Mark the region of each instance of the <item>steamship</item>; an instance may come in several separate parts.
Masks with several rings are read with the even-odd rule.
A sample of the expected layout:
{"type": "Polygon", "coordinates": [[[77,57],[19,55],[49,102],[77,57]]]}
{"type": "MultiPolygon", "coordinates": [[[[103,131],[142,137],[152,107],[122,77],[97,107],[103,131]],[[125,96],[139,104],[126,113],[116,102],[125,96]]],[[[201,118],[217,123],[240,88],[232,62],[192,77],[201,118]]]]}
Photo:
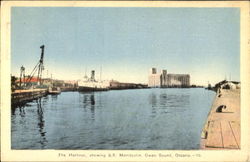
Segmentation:
{"type": "Polygon", "coordinates": [[[95,71],[93,70],[91,71],[91,75],[90,79],[86,74],[83,79],[83,80],[78,81],[78,91],[83,91],[81,92],[90,91],[105,91],[109,89],[109,82],[107,81],[101,81],[103,80],[97,81],[95,78],[95,71]]]}

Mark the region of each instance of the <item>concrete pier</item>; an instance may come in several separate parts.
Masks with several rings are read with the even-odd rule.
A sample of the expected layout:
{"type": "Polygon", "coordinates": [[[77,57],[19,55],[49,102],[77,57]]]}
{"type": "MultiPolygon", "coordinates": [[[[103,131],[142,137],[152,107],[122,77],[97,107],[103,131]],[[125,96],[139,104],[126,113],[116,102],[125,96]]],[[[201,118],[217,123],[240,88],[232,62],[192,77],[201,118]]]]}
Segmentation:
{"type": "Polygon", "coordinates": [[[206,122],[203,129],[201,137],[201,149],[240,149],[240,89],[218,89],[218,90],[211,109],[206,122]]]}

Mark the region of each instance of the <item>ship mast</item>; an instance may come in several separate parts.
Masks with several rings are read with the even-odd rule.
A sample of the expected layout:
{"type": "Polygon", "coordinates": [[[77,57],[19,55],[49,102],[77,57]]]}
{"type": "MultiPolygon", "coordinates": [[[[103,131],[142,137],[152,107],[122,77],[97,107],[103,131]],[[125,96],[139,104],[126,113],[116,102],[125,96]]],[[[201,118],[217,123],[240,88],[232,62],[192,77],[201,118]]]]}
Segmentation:
{"type": "Polygon", "coordinates": [[[102,79],[102,65],[100,68],[100,83],[102,79]]]}

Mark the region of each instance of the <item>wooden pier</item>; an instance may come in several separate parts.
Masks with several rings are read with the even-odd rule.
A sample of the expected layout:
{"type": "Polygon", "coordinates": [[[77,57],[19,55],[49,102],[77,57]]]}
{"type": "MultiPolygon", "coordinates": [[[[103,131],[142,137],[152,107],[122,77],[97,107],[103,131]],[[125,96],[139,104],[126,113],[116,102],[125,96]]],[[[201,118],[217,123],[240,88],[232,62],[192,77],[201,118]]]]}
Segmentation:
{"type": "Polygon", "coordinates": [[[220,89],[217,93],[207,120],[202,132],[201,147],[201,149],[240,149],[240,89],[220,89]]]}
{"type": "Polygon", "coordinates": [[[12,105],[20,104],[23,103],[28,102],[33,100],[44,96],[47,95],[47,89],[32,89],[28,90],[14,90],[16,91],[12,92],[11,97],[11,101],[12,105]]]}

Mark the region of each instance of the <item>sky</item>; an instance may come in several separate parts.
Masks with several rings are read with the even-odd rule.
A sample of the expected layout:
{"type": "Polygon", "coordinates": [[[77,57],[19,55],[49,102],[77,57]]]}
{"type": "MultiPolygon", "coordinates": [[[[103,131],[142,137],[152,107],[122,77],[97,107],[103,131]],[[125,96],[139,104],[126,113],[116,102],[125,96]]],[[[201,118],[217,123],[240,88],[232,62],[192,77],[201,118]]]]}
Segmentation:
{"type": "Polygon", "coordinates": [[[237,81],[240,81],[240,10],[236,8],[149,8],[125,7],[121,8],[87,7],[13,7],[11,11],[11,73],[16,76],[20,76],[20,68],[22,65],[26,68],[25,73],[29,75],[39,60],[41,52],[40,46],[45,44],[44,63],[45,70],[42,75],[46,77],[51,77],[51,73],[54,79],[75,80],[82,79],[85,73],[90,76],[90,70],[95,70],[97,79],[117,80],[122,82],[147,83],[148,79],[149,69],[155,66],[158,70],[166,69],[168,73],[185,74],[190,74],[191,78],[191,84],[206,85],[210,83],[214,84],[226,78],[237,81]]]}

